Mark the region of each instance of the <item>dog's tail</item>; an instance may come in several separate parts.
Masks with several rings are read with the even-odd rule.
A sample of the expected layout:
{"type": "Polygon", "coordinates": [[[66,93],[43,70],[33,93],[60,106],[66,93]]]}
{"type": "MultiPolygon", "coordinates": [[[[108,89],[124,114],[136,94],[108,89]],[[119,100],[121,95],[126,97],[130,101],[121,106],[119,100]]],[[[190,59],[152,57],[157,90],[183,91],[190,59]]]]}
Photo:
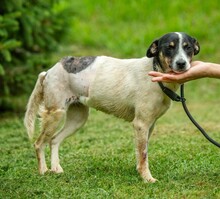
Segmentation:
{"type": "Polygon", "coordinates": [[[30,139],[32,139],[34,134],[35,127],[35,123],[37,112],[38,114],[39,107],[43,100],[43,82],[46,76],[46,72],[41,72],[38,77],[38,79],[36,83],[35,87],[29,99],[27,106],[27,108],[24,119],[24,124],[26,128],[29,138],[30,139]]]}

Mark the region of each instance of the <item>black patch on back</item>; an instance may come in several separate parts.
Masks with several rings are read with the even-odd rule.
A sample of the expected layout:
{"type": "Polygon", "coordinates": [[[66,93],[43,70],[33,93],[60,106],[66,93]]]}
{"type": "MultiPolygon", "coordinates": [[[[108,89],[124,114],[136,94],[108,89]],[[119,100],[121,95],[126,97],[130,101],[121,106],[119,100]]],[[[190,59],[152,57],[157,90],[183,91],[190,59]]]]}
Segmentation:
{"type": "Polygon", "coordinates": [[[85,69],[90,65],[93,63],[96,58],[95,56],[79,57],[67,56],[69,57],[65,57],[59,62],[61,62],[65,70],[69,73],[73,73],[75,74],[80,72],[85,69]]]}

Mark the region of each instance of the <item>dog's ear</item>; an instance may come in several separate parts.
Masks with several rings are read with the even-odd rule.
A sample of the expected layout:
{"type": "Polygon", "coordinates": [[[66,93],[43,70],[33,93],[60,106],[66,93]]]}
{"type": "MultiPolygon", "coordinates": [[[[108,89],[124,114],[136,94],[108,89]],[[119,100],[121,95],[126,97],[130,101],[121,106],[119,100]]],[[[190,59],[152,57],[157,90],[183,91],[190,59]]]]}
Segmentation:
{"type": "Polygon", "coordinates": [[[194,51],[194,55],[197,55],[200,51],[200,46],[198,41],[194,38],[193,39],[194,51]]]}
{"type": "Polygon", "coordinates": [[[147,51],[146,55],[148,58],[155,57],[158,53],[158,40],[155,40],[150,46],[147,51]]]}

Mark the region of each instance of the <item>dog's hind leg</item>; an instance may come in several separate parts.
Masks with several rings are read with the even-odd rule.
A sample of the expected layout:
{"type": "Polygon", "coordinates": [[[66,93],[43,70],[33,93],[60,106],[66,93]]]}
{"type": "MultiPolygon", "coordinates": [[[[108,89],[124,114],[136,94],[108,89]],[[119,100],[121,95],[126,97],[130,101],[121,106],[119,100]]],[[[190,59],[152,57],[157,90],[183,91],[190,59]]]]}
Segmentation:
{"type": "Polygon", "coordinates": [[[63,109],[54,109],[52,110],[46,109],[42,111],[41,112],[41,116],[42,120],[41,125],[41,133],[35,143],[35,148],[38,161],[38,165],[39,173],[42,174],[43,174],[48,170],[45,159],[45,155],[44,150],[46,145],[51,139],[51,138],[56,131],[60,124],[65,114],[65,110],[63,109]]]}
{"type": "Polygon", "coordinates": [[[66,122],[62,130],[53,137],[50,143],[51,153],[51,171],[56,173],[60,173],[64,171],[63,170],[59,162],[59,147],[61,143],[65,138],[69,136],[75,132],[81,127],[84,125],[88,117],[89,108],[81,104],[74,105],[74,104],[70,106],[67,112],[66,118],[66,122]]]}
{"type": "Polygon", "coordinates": [[[136,150],[137,164],[137,169],[143,179],[147,182],[154,182],[157,180],[153,178],[149,169],[148,158],[148,143],[149,137],[152,132],[153,128],[153,122],[143,122],[142,120],[135,118],[133,122],[134,127],[135,131],[136,150]]]}

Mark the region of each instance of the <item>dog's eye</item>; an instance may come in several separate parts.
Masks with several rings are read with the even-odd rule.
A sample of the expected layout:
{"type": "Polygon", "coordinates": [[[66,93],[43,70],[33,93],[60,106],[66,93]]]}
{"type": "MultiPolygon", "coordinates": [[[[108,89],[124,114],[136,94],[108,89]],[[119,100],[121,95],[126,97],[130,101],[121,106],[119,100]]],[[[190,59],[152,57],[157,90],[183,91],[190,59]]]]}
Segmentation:
{"type": "Polygon", "coordinates": [[[175,48],[175,46],[174,45],[170,45],[166,47],[170,50],[176,49],[175,48]]]}
{"type": "Polygon", "coordinates": [[[189,45],[188,45],[184,48],[188,51],[192,51],[192,47],[189,45]]]}

